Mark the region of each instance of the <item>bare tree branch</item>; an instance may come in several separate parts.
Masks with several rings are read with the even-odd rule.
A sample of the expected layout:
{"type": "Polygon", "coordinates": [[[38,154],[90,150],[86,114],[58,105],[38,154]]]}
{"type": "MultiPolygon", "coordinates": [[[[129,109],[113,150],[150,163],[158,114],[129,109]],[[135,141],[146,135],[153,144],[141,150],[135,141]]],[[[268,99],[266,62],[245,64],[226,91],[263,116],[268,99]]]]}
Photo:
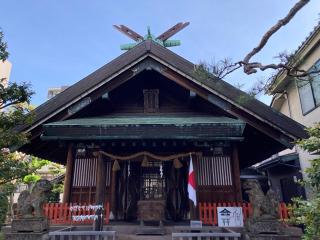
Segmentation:
{"type": "Polygon", "coordinates": [[[230,64],[231,65],[225,67],[224,71],[222,72],[221,73],[219,77],[222,78],[223,78],[229,74],[242,67],[242,65],[237,63],[234,63],[230,64]]]}
{"type": "Polygon", "coordinates": [[[271,64],[267,65],[263,65],[260,63],[255,63],[257,62],[250,63],[250,59],[255,55],[260,52],[267,43],[271,36],[275,33],[282,27],[289,23],[298,11],[306,5],[311,0],[299,0],[290,10],[288,14],[283,18],[281,19],[264,34],[260,42],[257,47],[255,47],[252,51],[247,54],[243,60],[238,64],[242,64],[244,68],[244,72],[247,74],[257,73],[257,68],[261,69],[263,71],[269,68],[276,69],[283,68],[283,65],[277,65],[271,64]]]}
{"type": "Polygon", "coordinates": [[[310,81],[316,74],[320,74],[320,68],[313,68],[307,71],[299,68],[300,62],[302,60],[296,58],[294,54],[289,54],[285,52],[280,53],[275,57],[280,59],[280,63],[264,64],[257,62],[250,62],[251,59],[265,47],[271,37],[282,27],[289,23],[293,19],[297,12],[301,10],[311,0],[298,0],[285,17],[281,19],[266,32],[262,37],[258,45],[247,54],[242,61],[234,62],[229,58],[226,58],[213,64],[209,64],[202,62],[198,65],[196,65],[194,73],[201,79],[206,79],[211,75],[222,78],[242,67],[244,72],[249,75],[255,73],[259,70],[264,71],[268,69],[277,70],[265,81],[260,80],[256,83],[253,86],[248,92],[252,97],[264,91],[266,92],[273,80],[279,72],[284,71],[287,76],[295,77],[300,81],[310,81]]]}
{"type": "Polygon", "coordinates": [[[292,61],[294,56],[286,53],[281,53],[276,57],[280,59],[280,63],[276,64],[263,64],[259,62],[250,62],[251,58],[261,51],[265,46],[273,34],[275,34],[279,29],[287,24],[291,21],[298,11],[302,9],[310,0],[299,0],[289,11],[285,17],[281,19],[264,34],[261,39],[259,44],[255,48],[246,55],[243,60],[234,63],[228,59],[220,61],[215,65],[210,67],[213,71],[211,72],[218,77],[223,78],[234,71],[242,67],[245,73],[249,75],[257,72],[257,69],[264,71],[268,69],[280,70],[284,70],[288,76],[302,78],[315,74],[320,73],[320,69],[315,69],[311,71],[302,70],[297,67],[291,66],[288,64],[292,61]]]}

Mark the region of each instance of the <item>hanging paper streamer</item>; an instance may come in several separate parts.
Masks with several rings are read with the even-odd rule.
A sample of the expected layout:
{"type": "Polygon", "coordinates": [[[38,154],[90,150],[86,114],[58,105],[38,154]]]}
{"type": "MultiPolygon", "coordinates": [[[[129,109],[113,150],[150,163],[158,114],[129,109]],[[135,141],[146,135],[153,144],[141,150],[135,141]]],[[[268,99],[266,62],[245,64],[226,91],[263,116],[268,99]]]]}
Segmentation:
{"type": "Polygon", "coordinates": [[[72,220],[75,221],[79,221],[92,220],[96,220],[100,217],[97,215],[78,215],[76,216],[72,216],[72,220]]]}
{"type": "Polygon", "coordinates": [[[131,173],[130,164],[130,160],[128,163],[128,175],[129,177],[131,173]]]}
{"type": "MultiPolygon", "coordinates": [[[[90,211],[92,210],[96,212],[98,210],[103,210],[103,205],[73,205],[75,206],[70,206],[70,212],[73,213],[71,212],[84,211],[90,211]]],[[[86,215],[80,215],[72,216],[72,220],[75,221],[95,220],[97,220],[99,217],[99,215],[95,214],[88,214],[86,215]]],[[[103,215],[101,212],[101,217],[102,219],[103,215]]]]}
{"type": "Polygon", "coordinates": [[[75,206],[70,206],[70,211],[74,212],[73,211],[83,210],[87,211],[92,210],[97,211],[99,209],[103,209],[103,205],[73,205],[75,206]]]}
{"type": "Polygon", "coordinates": [[[160,169],[160,176],[162,179],[163,175],[163,166],[161,162],[160,169]]]}

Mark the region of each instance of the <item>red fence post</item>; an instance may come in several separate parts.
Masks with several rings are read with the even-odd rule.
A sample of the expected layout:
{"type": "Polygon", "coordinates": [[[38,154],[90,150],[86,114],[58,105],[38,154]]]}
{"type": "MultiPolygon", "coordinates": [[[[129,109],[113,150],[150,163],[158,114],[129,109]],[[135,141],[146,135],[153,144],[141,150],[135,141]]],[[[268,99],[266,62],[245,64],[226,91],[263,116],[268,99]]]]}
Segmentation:
{"type": "Polygon", "coordinates": [[[213,221],[214,225],[217,225],[218,224],[217,211],[217,204],[215,203],[213,203],[214,218],[213,221]]]}
{"type": "Polygon", "coordinates": [[[110,207],[109,202],[107,202],[104,204],[105,206],[104,205],[105,209],[105,223],[108,224],[109,224],[109,222],[110,218],[109,220],[110,214],[110,207]]]}
{"type": "Polygon", "coordinates": [[[204,223],[207,224],[208,224],[207,214],[208,208],[207,207],[207,203],[202,204],[204,205],[203,210],[204,208],[204,223]]]}
{"type": "Polygon", "coordinates": [[[202,204],[203,203],[199,202],[199,217],[200,221],[204,222],[203,221],[202,214],[203,209],[202,211],[202,204]]]}
{"type": "MultiPolygon", "coordinates": [[[[290,211],[289,213],[290,209],[287,207],[286,203],[280,203],[279,206],[279,216],[281,220],[285,220],[290,218],[290,211]]],[[[287,205],[290,206],[290,204],[287,205]]]]}
{"type": "Polygon", "coordinates": [[[209,219],[208,223],[211,225],[213,225],[213,218],[212,213],[214,209],[213,208],[212,203],[208,203],[208,207],[209,215],[208,217],[209,219]]]}

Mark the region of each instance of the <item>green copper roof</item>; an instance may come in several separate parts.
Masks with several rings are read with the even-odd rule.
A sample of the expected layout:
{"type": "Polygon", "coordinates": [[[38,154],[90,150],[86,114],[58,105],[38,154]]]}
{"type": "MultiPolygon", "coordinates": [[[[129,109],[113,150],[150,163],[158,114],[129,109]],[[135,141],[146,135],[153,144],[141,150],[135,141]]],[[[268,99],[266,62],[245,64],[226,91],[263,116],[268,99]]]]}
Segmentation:
{"type": "Polygon", "coordinates": [[[223,139],[236,140],[241,140],[245,124],[243,121],[225,117],[199,116],[111,116],[75,119],[50,123],[44,125],[44,131],[41,138],[44,140],[81,140],[97,139],[101,140],[122,139],[185,139],[194,140],[198,139],[205,140],[223,139]]]}
{"type": "Polygon", "coordinates": [[[135,116],[110,116],[112,117],[105,116],[107,117],[88,118],[74,119],[63,121],[48,123],[43,126],[108,126],[131,125],[171,125],[178,126],[199,125],[226,124],[230,124],[234,125],[244,126],[244,122],[240,120],[226,117],[202,116],[179,116],[181,117],[175,116],[170,117],[166,116],[143,116],[139,117],[135,116]]]}

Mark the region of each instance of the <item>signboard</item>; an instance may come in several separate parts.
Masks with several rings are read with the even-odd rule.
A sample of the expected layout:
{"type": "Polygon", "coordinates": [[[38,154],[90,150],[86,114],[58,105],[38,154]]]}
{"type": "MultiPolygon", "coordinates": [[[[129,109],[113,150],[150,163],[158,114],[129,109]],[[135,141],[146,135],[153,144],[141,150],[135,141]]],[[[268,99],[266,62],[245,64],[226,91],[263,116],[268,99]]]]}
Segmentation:
{"type": "Polygon", "coordinates": [[[191,220],[190,223],[190,227],[193,228],[202,228],[202,221],[191,220]]]}
{"type": "Polygon", "coordinates": [[[217,207],[218,219],[218,226],[223,227],[243,227],[243,217],[242,208],[240,207],[217,207]]]}

